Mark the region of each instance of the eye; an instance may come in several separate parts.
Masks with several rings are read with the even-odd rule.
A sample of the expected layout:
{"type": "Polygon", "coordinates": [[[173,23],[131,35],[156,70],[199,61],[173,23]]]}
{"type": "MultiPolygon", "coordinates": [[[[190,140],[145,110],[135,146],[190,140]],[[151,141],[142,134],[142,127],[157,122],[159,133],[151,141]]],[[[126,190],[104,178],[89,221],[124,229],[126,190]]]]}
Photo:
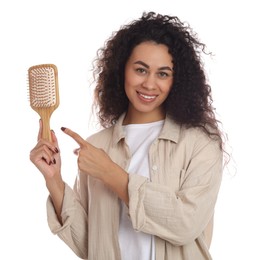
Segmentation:
{"type": "Polygon", "coordinates": [[[148,72],[143,68],[136,68],[135,71],[139,74],[145,74],[148,72]]]}
{"type": "Polygon", "coordinates": [[[161,70],[158,74],[160,78],[165,78],[171,76],[167,73],[162,71],[161,70]]]}

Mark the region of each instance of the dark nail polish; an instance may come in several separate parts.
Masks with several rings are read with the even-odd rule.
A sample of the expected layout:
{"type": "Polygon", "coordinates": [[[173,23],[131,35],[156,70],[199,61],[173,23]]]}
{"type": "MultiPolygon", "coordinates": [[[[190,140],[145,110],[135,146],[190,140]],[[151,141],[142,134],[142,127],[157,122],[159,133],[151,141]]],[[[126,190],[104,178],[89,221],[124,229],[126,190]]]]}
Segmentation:
{"type": "Polygon", "coordinates": [[[67,129],[65,127],[61,127],[61,130],[64,131],[67,129]]]}
{"type": "Polygon", "coordinates": [[[53,162],[53,164],[56,164],[56,161],[54,157],[53,162]]]}
{"type": "Polygon", "coordinates": [[[55,149],[56,154],[57,153],[59,153],[59,151],[57,147],[55,149]]]}

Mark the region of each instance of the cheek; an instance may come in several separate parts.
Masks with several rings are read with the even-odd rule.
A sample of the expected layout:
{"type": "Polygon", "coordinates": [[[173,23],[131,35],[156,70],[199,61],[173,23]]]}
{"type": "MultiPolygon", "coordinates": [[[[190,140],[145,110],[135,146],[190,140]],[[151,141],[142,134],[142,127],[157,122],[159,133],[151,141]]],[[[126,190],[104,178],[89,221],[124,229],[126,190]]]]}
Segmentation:
{"type": "Polygon", "coordinates": [[[126,78],[125,82],[124,83],[124,89],[127,97],[129,98],[131,94],[130,94],[132,90],[132,83],[126,78]]]}
{"type": "Polygon", "coordinates": [[[139,77],[133,73],[126,72],[125,76],[125,80],[124,85],[126,94],[128,92],[134,91],[135,88],[140,84],[141,84],[141,80],[140,77],[139,77]]]}
{"type": "Polygon", "coordinates": [[[124,85],[125,91],[126,93],[132,84],[132,80],[131,80],[132,78],[129,72],[129,71],[126,70],[125,72],[124,79],[124,85]]]}
{"type": "Polygon", "coordinates": [[[171,81],[163,85],[161,88],[162,93],[165,93],[167,96],[169,94],[172,88],[173,83],[172,79],[171,81]]]}

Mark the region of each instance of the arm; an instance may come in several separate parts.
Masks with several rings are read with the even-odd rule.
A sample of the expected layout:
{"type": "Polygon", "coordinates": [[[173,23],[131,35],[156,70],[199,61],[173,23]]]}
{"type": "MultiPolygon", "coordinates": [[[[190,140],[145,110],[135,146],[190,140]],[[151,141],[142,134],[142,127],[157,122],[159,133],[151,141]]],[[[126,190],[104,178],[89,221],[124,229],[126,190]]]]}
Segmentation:
{"type": "Polygon", "coordinates": [[[92,145],[86,141],[79,135],[71,130],[67,128],[61,128],[65,133],[71,137],[78,143],[81,148],[77,150],[78,160],[78,167],[80,171],[91,176],[100,180],[106,184],[112,191],[116,193],[118,197],[124,201],[128,205],[129,201],[128,190],[128,173],[110,159],[106,152],[92,145]]]}
{"type": "Polygon", "coordinates": [[[87,142],[74,132],[66,128],[62,130],[74,139],[79,144],[80,148],[78,154],[78,164],[80,171],[102,181],[124,201],[128,205],[133,226],[137,230],[156,235],[174,244],[180,245],[188,243],[201,235],[212,217],[220,183],[222,168],[222,154],[216,143],[210,142],[208,138],[202,142],[198,142],[197,147],[192,155],[189,163],[184,169],[180,168],[180,172],[175,173],[178,179],[184,180],[179,189],[172,190],[167,182],[152,183],[146,178],[139,175],[133,174],[128,175],[122,168],[115,164],[103,150],[95,147],[87,142]]]}
{"type": "MultiPolygon", "coordinates": [[[[176,245],[184,245],[194,240],[201,235],[213,216],[214,208],[218,193],[222,174],[222,153],[219,149],[216,143],[207,141],[199,144],[193,153],[187,167],[181,168],[175,173],[168,174],[181,182],[178,188],[172,189],[167,185],[168,181],[164,182],[154,183],[143,177],[135,174],[129,175],[129,198],[130,196],[129,211],[133,225],[136,230],[156,235],[165,240],[176,245]]],[[[169,182],[177,182],[174,178],[169,182]]]]}
{"type": "MultiPolygon", "coordinates": [[[[48,189],[50,195],[47,201],[47,209],[48,223],[51,230],[54,234],[58,234],[61,239],[81,258],[85,258],[87,254],[87,214],[84,207],[85,203],[84,202],[83,207],[79,201],[80,191],[82,190],[86,191],[86,181],[77,179],[74,191],[63,182],[61,175],[61,161],[57,139],[53,131],[52,134],[52,142],[49,142],[41,138],[42,132],[42,124],[40,121],[40,127],[38,137],[38,142],[34,148],[30,151],[30,159],[42,174],[45,180],[47,189],[48,189]]],[[[86,201],[86,197],[83,196],[83,202],[86,201]]]]}
{"type": "Polygon", "coordinates": [[[84,205],[86,205],[87,197],[83,197],[82,201],[79,198],[83,196],[87,189],[84,190],[83,194],[80,194],[80,188],[83,189],[86,184],[78,175],[73,190],[66,184],[65,184],[63,204],[61,213],[62,223],[59,222],[54,207],[53,202],[50,196],[47,201],[47,214],[48,224],[53,234],[57,234],[73,251],[77,256],[83,259],[86,259],[88,254],[88,216],[84,205]]]}
{"type": "Polygon", "coordinates": [[[38,136],[38,142],[35,147],[31,150],[30,155],[30,159],[32,162],[39,170],[42,174],[44,178],[55,208],[56,213],[59,221],[61,222],[61,212],[64,194],[64,183],[61,176],[61,160],[59,150],[58,142],[56,137],[53,131],[51,131],[52,138],[52,142],[42,139],[42,131],[43,127],[41,119],[40,121],[40,126],[38,136]]]}

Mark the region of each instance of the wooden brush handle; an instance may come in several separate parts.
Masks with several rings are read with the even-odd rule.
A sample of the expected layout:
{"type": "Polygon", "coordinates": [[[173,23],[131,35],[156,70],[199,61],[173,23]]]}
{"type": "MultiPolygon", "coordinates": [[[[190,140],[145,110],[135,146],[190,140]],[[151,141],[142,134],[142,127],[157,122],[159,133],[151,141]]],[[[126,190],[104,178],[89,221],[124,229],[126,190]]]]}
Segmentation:
{"type": "Polygon", "coordinates": [[[51,132],[50,127],[50,116],[52,116],[48,113],[41,113],[41,118],[43,126],[42,133],[42,138],[46,140],[51,142],[52,140],[51,132]]]}

